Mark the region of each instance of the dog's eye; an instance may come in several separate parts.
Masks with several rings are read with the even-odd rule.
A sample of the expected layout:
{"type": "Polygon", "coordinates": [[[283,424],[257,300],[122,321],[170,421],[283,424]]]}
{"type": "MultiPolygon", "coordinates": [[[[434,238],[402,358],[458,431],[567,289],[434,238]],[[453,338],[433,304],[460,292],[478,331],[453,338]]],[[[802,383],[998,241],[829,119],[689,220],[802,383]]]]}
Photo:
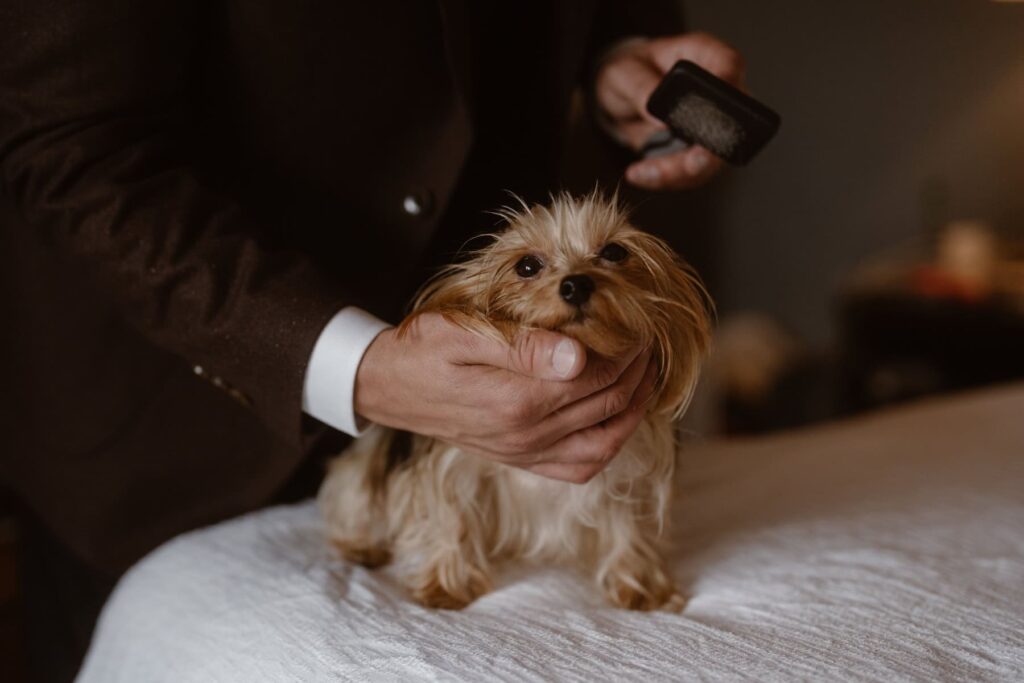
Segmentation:
{"type": "Polygon", "coordinates": [[[516,272],[520,277],[527,278],[531,278],[535,276],[543,269],[544,265],[538,258],[532,255],[528,255],[521,258],[517,263],[515,267],[516,272]]]}
{"type": "Polygon", "coordinates": [[[628,251],[619,244],[613,242],[604,246],[599,255],[601,259],[611,262],[616,263],[620,262],[626,259],[628,255],[628,251]]]}

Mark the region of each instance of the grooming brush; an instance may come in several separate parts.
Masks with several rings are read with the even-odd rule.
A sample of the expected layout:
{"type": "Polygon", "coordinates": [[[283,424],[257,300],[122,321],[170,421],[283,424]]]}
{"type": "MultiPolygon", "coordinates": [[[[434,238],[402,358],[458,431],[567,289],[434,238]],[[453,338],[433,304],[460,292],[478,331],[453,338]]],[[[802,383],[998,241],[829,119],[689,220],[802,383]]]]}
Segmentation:
{"type": "Polygon", "coordinates": [[[666,124],[671,132],[661,130],[648,140],[641,153],[646,157],[662,156],[694,144],[699,144],[729,163],[735,165],[745,165],[758,154],[777,132],[781,122],[780,116],[770,108],[690,61],[682,60],[677,62],[659,84],[647,103],[648,112],[666,124]]]}

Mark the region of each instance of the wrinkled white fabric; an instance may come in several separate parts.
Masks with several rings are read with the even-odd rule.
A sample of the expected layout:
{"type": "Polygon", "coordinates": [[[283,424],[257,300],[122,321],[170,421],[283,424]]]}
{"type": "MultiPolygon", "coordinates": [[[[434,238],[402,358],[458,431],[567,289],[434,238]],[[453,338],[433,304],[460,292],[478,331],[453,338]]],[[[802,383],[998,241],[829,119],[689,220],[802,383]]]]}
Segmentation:
{"type": "Polygon", "coordinates": [[[772,438],[708,444],[686,450],[682,460],[674,568],[693,596],[683,614],[633,613],[608,607],[586,580],[566,570],[518,568],[505,574],[497,590],[459,613],[427,610],[412,604],[387,574],[350,566],[332,556],[322,541],[320,523],[312,503],[271,509],[179,537],[144,559],[122,581],[105,609],[80,682],[186,682],[480,680],[524,681],[687,680],[1024,680],[1024,384],[960,398],[932,402],[862,419],[772,438]]]}

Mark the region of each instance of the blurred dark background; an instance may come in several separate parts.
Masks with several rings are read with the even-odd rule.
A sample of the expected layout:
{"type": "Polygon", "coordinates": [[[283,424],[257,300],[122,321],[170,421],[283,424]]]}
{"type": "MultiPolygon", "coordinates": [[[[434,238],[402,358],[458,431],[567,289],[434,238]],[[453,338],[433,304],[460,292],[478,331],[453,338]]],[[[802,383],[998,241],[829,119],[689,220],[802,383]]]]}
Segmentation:
{"type": "MultiPolygon", "coordinates": [[[[763,433],[878,408],[915,398],[1024,377],[1024,125],[1024,3],[983,0],[873,0],[865,2],[690,0],[684,3],[690,29],[715,33],[738,48],[747,60],[751,91],[783,115],[781,134],[750,167],[730,172],[700,191],[659,196],[621,189],[640,226],[665,235],[703,274],[718,306],[720,329],[701,398],[693,410],[696,430],[737,434],[763,433]]],[[[13,571],[17,531],[0,513],[0,678],[19,681],[24,674],[13,571]]],[[[609,188],[619,184],[613,161],[622,153],[601,138],[582,115],[568,150],[566,186],[584,192],[598,179],[609,188]]]]}
{"type": "MultiPolygon", "coordinates": [[[[756,3],[733,0],[690,0],[684,4],[689,28],[714,33],[734,45],[747,59],[750,91],[783,115],[781,133],[748,168],[732,171],[702,190],[674,197],[624,192],[642,226],[667,236],[706,278],[719,309],[719,354],[708,371],[721,377],[715,400],[733,405],[714,422],[727,431],[763,431],[802,424],[929,394],[1012,379],[1024,373],[1017,349],[1024,348],[1024,328],[1020,270],[1024,213],[1024,3],[983,0],[903,0],[896,2],[821,3],[808,0],[756,3]],[[978,240],[990,246],[988,272],[965,293],[935,264],[977,249],[978,240]],[[967,221],[967,246],[946,239],[967,221]]],[[[588,132],[575,139],[570,185],[585,187],[598,167],[605,182],[616,183],[588,132]]]]}
{"type": "Polygon", "coordinates": [[[979,219],[1008,234],[1024,235],[1024,4],[986,0],[902,0],[895,2],[820,3],[809,0],[757,3],[734,0],[692,0],[686,3],[690,26],[722,35],[748,58],[750,88],[783,113],[784,124],[777,139],[752,166],[729,177],[715,197],[716,228],[720,233],[716,295],[723,311],[754,309],[769,312],[817,344],[837,339],[831,306],[835,292],[853,268],[895,245],[924,239],[942,224],[955,219],[979,219]]]}

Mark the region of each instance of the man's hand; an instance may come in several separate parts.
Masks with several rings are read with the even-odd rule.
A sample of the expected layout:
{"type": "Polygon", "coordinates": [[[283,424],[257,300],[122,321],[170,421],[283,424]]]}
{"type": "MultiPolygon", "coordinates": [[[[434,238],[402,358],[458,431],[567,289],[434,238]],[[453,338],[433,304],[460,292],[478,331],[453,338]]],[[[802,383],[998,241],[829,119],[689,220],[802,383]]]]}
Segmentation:
{"type": "MultiPolygon", "coordinates": [[[[607,57],[599,69],[595,83],[596,98],[606,120],[610,122],[617,137],[638,151],[651,135],[666,126],[647,112],[646,103],[663,76],[680,59],[690,60],[722,79],[742,89],[744,85],[744,63],[738,52],[711,35],[700,33],[690,33],[666,38],[629,40],[607,57]]],[[[633,162],[626,170],[626,180],[635,185],[650,190],[667,190],[688,189],[704,183],[722,168],[723,162],[706,149],[696,146],[664,157],[633,162]]]]}
{"type": "Polygon", "coordinates": [[[617,362],[588,356],[580,342],[548,331],[530,331],[509,345],[464,330],[436,314],[424,314],[416,319],[405,338],[392,329],[381,333],[366,351],[356,378],[355,405],[357,414],[379,424],[440,438],[484,457],[556,479],[579,483],[586,482],[608,464],[643,419],[645,404],[653,392],[656,370],[649,350],[636,350],[617,362]]]}

